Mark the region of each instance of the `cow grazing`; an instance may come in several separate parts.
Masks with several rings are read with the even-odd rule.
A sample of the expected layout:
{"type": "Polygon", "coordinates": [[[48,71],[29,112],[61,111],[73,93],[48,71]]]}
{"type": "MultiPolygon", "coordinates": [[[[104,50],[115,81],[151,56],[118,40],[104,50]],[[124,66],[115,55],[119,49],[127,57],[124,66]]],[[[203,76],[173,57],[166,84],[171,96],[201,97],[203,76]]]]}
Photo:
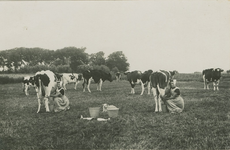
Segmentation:
{"type": "Polygon", "coordinates": [[[114,75],[116,76],[116,81],[118,81],[118,83],[121,79],[121,74],[122,73],[118,72],[114,75]]]}
{"type": "Polygon", "coordinates": [[[166,88],[170,86],[169,84],[171,79],[173,79],[174,74],[175,76],[175,71],[167,71],[162,70],[154,72],[150,75],[150,78],[151,86],[155,102],[155,112],[160,112],[162,111],[161,104],[161,97],[165,95],[165,92],[166,88]]]}
{"type": "Polygon", "coordinates": [[[28,93],[29,87],[34,87],[34,77],[27,76],[22,79],[22,83],[23,91],[25,94],[26,95],[28,96],[30,94],[28,93]]]}
{"type": "Polygon", "coordinates": [[[109,73],[104,72],[106,71],[98,70],[87,70],[83,72],[83,75],[84,81],[82,85],[83,85],[83,92],[85,92],[85,86],[86,88],[85,83],[87,86],[87,88],[90,93],[91,93],[90,89],[89,86],[90,88],[91,79],[93,79],[96,84],[97,82],[97,90],[101,91],[101,87],[103,82],[106,80],[110,81],[110,82],[114,81],[112,79],[112,75],[109,73]]]}
{"type": "Polygon", "coordinates": [[[209,89],[209,83],[212,82],[213,82],[213,87],[214,91],[217,90],[219,90],[219,83],[221,76],[221,72],[225,71],[219,68],[210,68],[212,69],[207,69],[203,70],[202,74],[203,76],[204,85],[204,89],[209,89]]]}
{"type": "Polygon", "coordinates": [[[82,79],[82,74],[70,73],[63,73],[62,80],[62,85],[65,90],[67,90],[66,85],[70,83],[75,83],[74,87],[75,91],[77,88],[78,82],[79,84],[81,80],[82,82],[83,77],[82,79]]]}
{"type": "Polygon", "coordinates": [[[143,95],[144,91],[144,85],[147,85],[148,87],[148,94],[150,94],[150,88],[149,77],[153,71],[151,70],[147,70],[149,71],[145,71],[143,74],[141,71],[137,71],[127,72],[124,74],[127,75],[127,80],[130,82],[131,86],[131,94],[135,94],[135,92],[134,88],[136,84],[141,84],[142,90],[141,94],[139,95],[143,95]]]}
{"type": "Polygon", "coordinates": [[[35,84],[35,88],[37,93],[38,103],[38,108],[37,113],[40,111],[41,101],[43,98],[45,103],[46,112],[50,112],[48,102],[51,92],[52,91],[57,88],[57,82],[60,81],[61,81],[61,76],[55,74],[51,71],[47,70],[45,71],[41,71],[36,73],[34,77],[35,84]]]}

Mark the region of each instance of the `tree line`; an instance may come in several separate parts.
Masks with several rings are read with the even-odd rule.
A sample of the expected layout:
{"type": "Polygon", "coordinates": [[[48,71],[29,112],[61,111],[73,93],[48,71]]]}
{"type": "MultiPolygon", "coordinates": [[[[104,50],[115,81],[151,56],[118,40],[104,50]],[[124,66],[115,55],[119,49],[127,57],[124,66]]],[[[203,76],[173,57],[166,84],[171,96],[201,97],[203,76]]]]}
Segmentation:
{"type": "Polygon", "coordinates": [[[16,48],[8,50],[4,50],[0,51],[0,67],[2,68],[2,72],[12,73],[34,73],[37,71],[49,69],[58,72],[81,72],[86,69],[100,69],[108,71],[119,72],[117,71],[124,72],[129,70],[129,64],[126,57],[122,51],[117,51],[112,53],[106,57],[104,52],[100,51],[96,53],[90,54],[86,53],[86,48],[67,47],[60,49],[55,50],[51,50],[39,48],[29,48],[19,47],[21,48],[16,48]],[[7,67],[7,70],[3,69],[7,67]]]}

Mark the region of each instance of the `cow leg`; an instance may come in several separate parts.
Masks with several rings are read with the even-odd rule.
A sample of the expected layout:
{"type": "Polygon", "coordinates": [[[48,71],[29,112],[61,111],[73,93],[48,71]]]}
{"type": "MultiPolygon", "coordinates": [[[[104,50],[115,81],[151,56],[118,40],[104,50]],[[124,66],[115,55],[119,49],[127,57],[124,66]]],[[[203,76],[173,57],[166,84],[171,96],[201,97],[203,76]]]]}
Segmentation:
{"type": "Polygon", "coordinates": [[[144,91],[144,87],[145,89],[143,82],[141,80],[140,82],[142,90],[142,91],[140,95],[143,95],[144,91]]]}
{"type": "Polygon", "coordinates": [[[207,81],[206,85],[206,89],[210,90],[209,89],[209,83],[207,81]]]}
{"type": "Polygon", "coordinates": [[[77,88],[77,84],[78,86],[79,81],[76,81],[74,89],[76,90],[77,88]]]}
{"type": "Polygon", "coordinates": [[[213,84],[214,91],[216,90],[220,90],[219,89],[218,87],[219,83],[218,81],[214,81],[213,84]]]}
{"type": "Polygon", "coordinates": [[[155,102],[155,112],[158,112],[158,104],[159,106],[158,101],[158,96],[157,89],[156,88],[152,88],[153,95],[155,102]]]}
{"type": "Polygon", "coordinates": [[[37,113],[39,113],[40,112],[41,102],[40,98],[38,98],[38,108],[37,113]]]}
{"type": "Polygon", "coordinates": [[[89,79],[88,82],[87,86],[88,92],[90,92],[91,94],[90,88],[89,88],[91,83],[91,79],[89,79]]]}
{"type": "Polygon", "coordinates": [[[216,84],[216,90],[219,90],[219,87],[218,89],[219,85],[219,81],[217,81],[216,84]]]}
{"type": "Polygon", "coordinates": [[[102,83],[103,82],[102,79],[100,79],[99,84],[99,91],[101,91],[102,83]]]}
{"type": "Polygon", "coordinates": [[[207,89],[207,84],[205,80],[204,83],[204,89],[207,89]]]}
{"type": "Polygon", "coordinates": [[[132,84],[131,82],[131,94],[135,94],[135,89],[134,91],[135,84],[132,84]]]}
{"type": "Polygon", "coordinates": [[[49,107],[49,101],[48,97],[46,97],[44,98],[45,104],[46,112],[50,112],[49,107]]]}
{"type": "Polygon", "coordinates": [[[28,87],[29,87],[26,83],[25,85],[25,95],[28,96],[29,95],[28,91],[28,87]]]}
{"type": "Polygon", "coordinates": [[[150,83],[149,81],[147,85],[148,91],[148,95],[150,95],[150,83]]]}
{"type": "Polygon", "coordinates": [[[158,88],[159,92],[158,103],[159,101],[159,112],[163,111],[162,110],[161,105],[161,96],[162,98],[165,94],[165,89],[158,88]]]}
{"type": "Polygon", "coordinates": [[[101,83],[97,83],[97,92],[99,89],[99,84],[101,83]]]}
{"type": "Polygon", "coordinates": [[[85,92],[85,85],[86,79],[84,79],[82,84],[83,88],[83,92],[85,92]]]}
{"type": "Polygon", "coordinates": [[[203,76],[204,88],[205,90],[206,88],[206,80],[204,74],[203,76]]]}

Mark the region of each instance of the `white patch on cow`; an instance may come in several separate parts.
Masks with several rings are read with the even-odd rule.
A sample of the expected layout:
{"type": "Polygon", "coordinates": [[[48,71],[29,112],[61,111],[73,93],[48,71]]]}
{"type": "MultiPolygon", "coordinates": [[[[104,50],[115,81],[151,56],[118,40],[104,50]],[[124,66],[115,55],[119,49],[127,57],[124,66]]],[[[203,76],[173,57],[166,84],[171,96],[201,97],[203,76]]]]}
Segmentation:
{"type": "Polygon", "coordinates": [[[30,78],[30,76],[27,76],[23,78],[23,81],[26,81],[26,79],[29,83],[28,84],[26,83],[22,83],[23,93],[24,91],[26,96],[27,96],[30,94],[28,93],[29,87],[34,87],[31,82],[29,82],[30,78]]]}
{"type": "Polygon", "coordinates": [[[79,74],[73,73],[74,74],[70,73],[63,73],[62,80],[62,85],[65,90],[67,90],[66,85],[70,83],[75,83],[74,86],[75,91],[77,88],[78,83],[82,82],[78,80],[79,74]],[[74,76],[74,77],[72,80],[71,77],[74,76]]]}
{"type": "Polygon", "coordinates": [[[41,104],[42,97],[43,98],[45,102],[45,106],[46,112],[50,112],[48,103],[50,102],[48,102],[52,89],[55,88],[56,88],[57,84],[55,81],[55,74],[52,72],[48,70],[47,71],[43,71],[39,72],[36,73],[35,76],[39,74],[43,74],[42,75],[46,74],[48,77],[50,81],[48,85],[49,86],[44,86],[41,82],[40,78],[39,80],[39,84],[38,88],[36,85],[36,89],[38,101],[38,107],[37,114],[40,110],[41,104]],[[42,88],[44,89],[45,95],[46,96],[42,96],[42,88]]]}

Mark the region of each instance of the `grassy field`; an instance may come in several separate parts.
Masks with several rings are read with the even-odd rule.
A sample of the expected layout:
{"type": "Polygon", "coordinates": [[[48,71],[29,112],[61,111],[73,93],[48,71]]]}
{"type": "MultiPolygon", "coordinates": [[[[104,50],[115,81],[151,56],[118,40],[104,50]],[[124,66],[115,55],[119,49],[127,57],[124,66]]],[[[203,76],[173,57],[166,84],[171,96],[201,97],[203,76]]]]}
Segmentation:
{"type": "MultiPolygon", "coordinates": [[[[104,82],[101,92],[96,91],[96,85],[92,83],[91,88],[92,93],[84,92],[83,94],[81,85],[79,85],[77,91],[73,89],[73,84],[68,84],[66,94],[70,101],[70,110],[58,113],[45,113],[44,105],[42,105],[41,112],[37,114],[37,101],[34,89],[29,90],[30,95],[26,97],[22,90],[21,83],[0,85],[0,149],[75,149],[192,149],[230,149],[230,99],[229,95],[230,87],[230,81],[226,75],[220,83],[220,91],[204,90],[201,76],[198,80],[192,75],[185,75],[177,76],[178,80],[177,85],[181,90],[181,94],[185,101],[185,108],[184,112],[180,114],[154,113],[154,101],[152,95],[147,95],[147,88],[143,96],[140,96],[141,90],[139,85],[135,86],[136,95],[130,95],[130,86],[128,82],[124,80],[120,82],[104,82]],[[88,107],[97,106],[101,106],[105,103],[116,106],[120,108],[118,117],[106,122],[100,122],[96,120],[89,121],[80,119],[80,114],[85,117],[89,117],[88,107]]],[[[108,114],[100,111],[100,118],[108,118],[108,114]]]]}

